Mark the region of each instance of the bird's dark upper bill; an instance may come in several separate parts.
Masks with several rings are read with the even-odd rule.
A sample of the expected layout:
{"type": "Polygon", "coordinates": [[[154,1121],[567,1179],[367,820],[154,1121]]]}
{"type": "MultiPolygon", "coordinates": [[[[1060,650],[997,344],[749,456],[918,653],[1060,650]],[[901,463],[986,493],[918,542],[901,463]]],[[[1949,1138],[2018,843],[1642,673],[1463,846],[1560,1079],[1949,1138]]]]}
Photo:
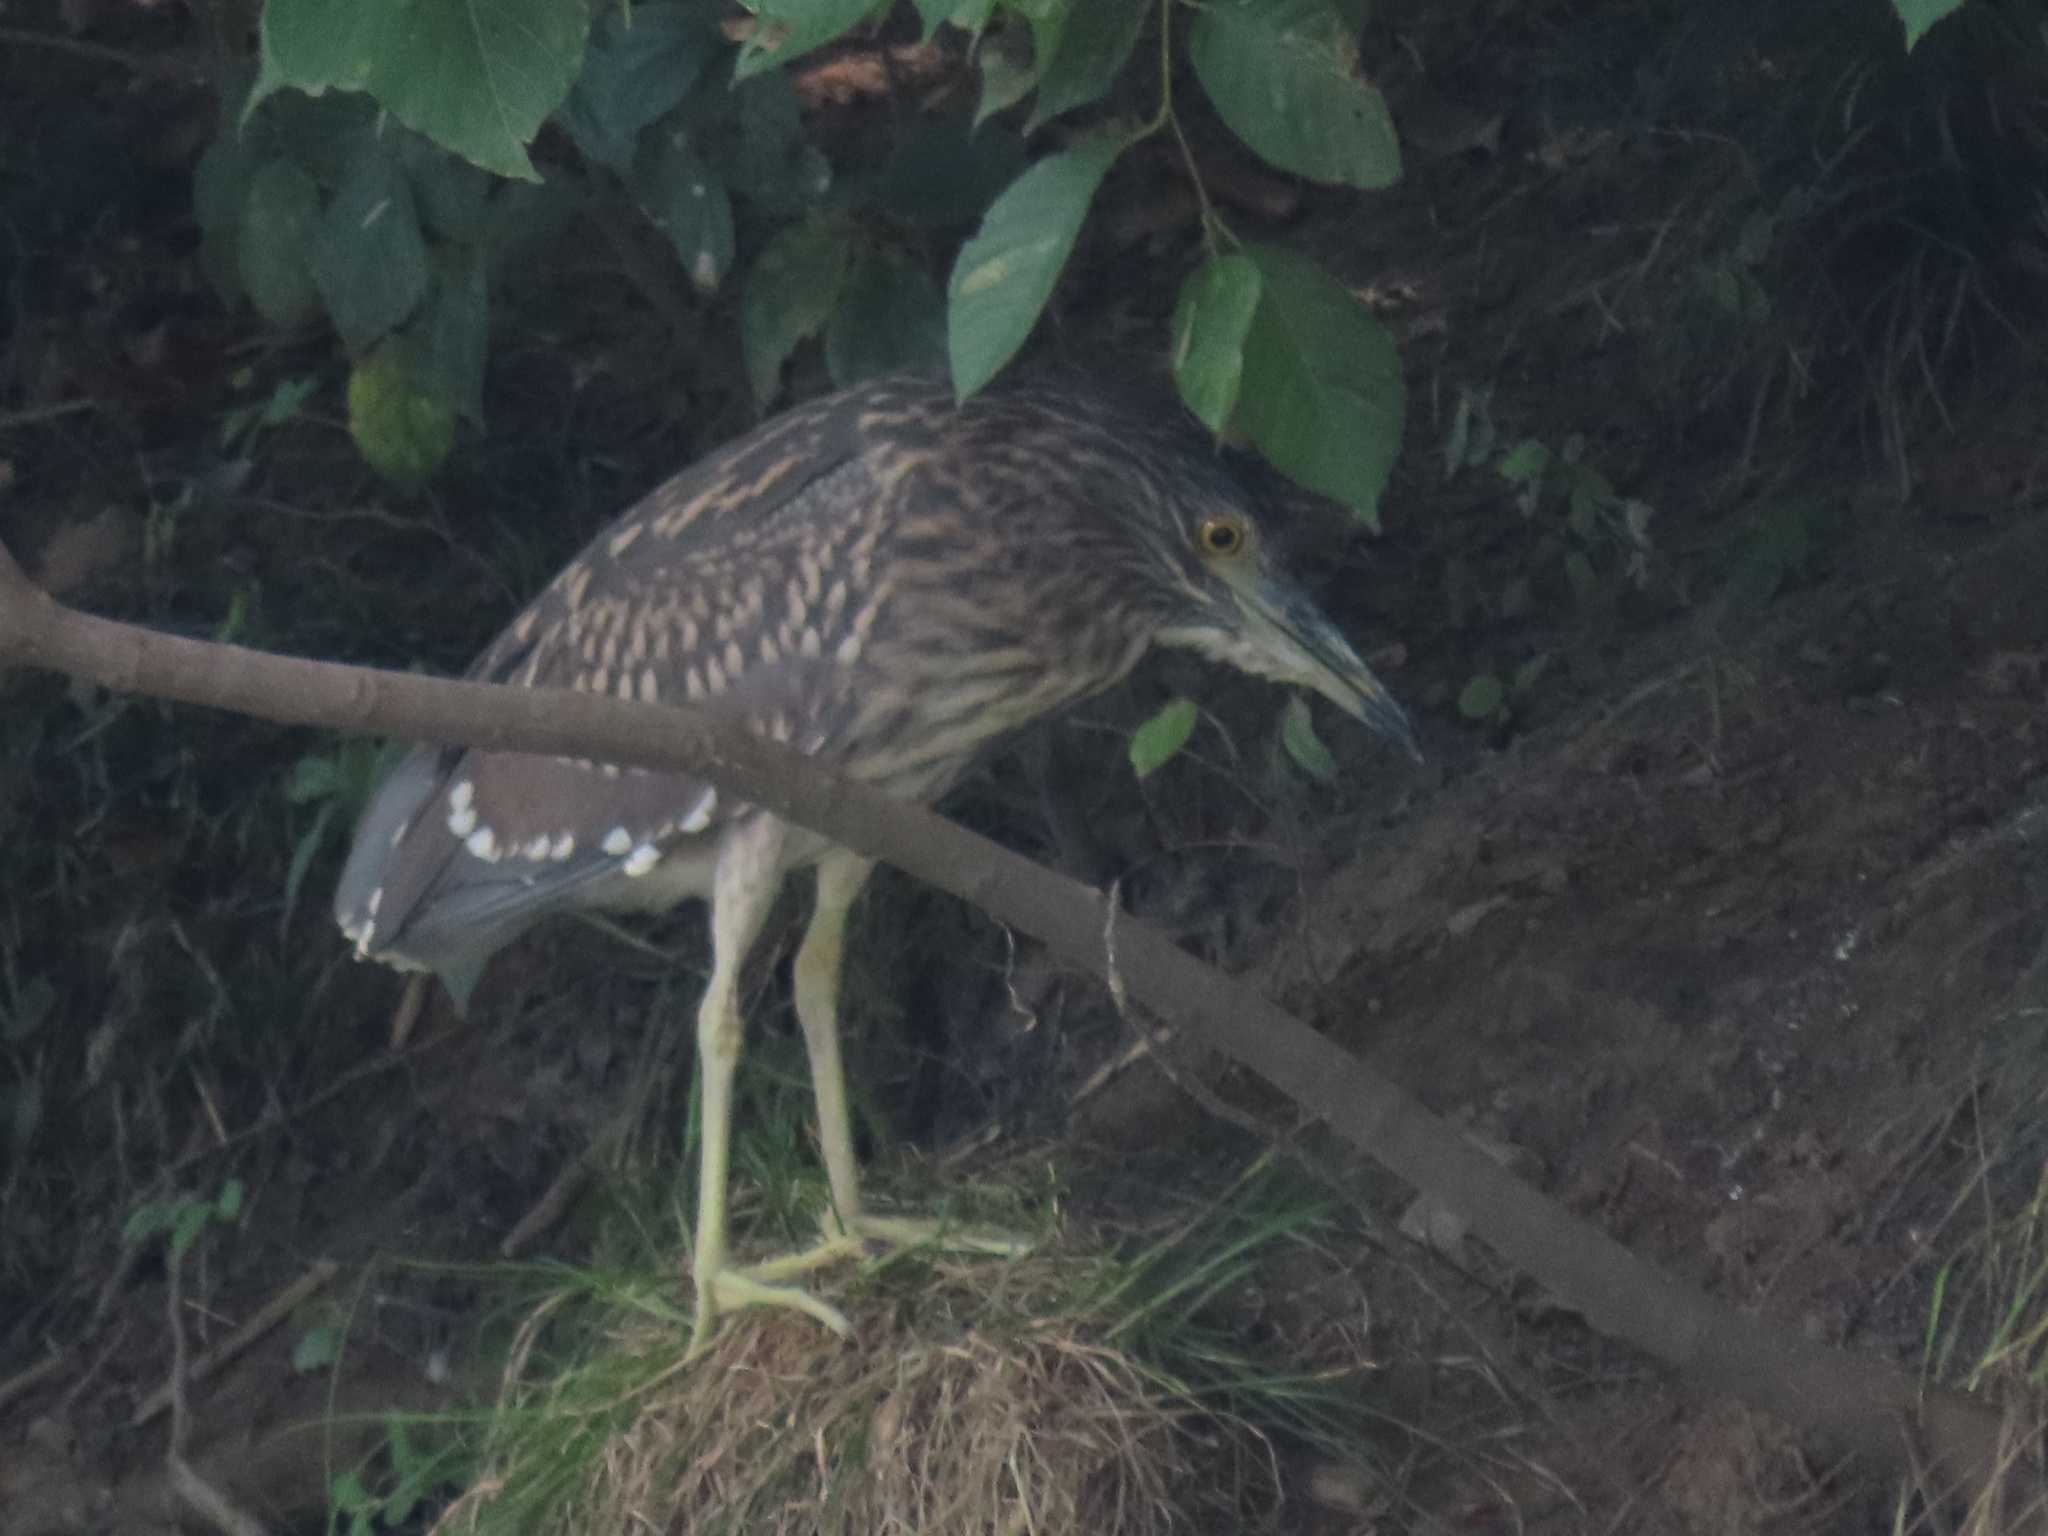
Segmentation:
{"type": "Polygon", "coordinates": [[[1418,739],[1404,710],[1336,628],[1307,603],[1289,603],[1282,616],[1283,627],[1314,666],[1316,675],[1303,680],[1371,729],[1400,744],[1417,763],[1424,761],[1418,739]]]}

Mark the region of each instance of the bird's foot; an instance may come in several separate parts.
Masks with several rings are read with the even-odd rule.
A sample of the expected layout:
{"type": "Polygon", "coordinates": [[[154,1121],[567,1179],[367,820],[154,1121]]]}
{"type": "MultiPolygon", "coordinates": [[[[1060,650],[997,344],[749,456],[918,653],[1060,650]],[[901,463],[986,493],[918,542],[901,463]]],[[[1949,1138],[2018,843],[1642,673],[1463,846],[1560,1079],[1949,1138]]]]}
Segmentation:
{"type": "Polygon", "coordinates": [[[895,1252],[915,1248],[1016,1258],[1032,1250],[1031,1241],[1010,1234],[961,1228],[940,1220],[861,1214],[848,1223],[828,1213],[823,1240],[809,1248],[742,1268],[722,1268],[697,1283],[697,1310],[688,1357],[693,1359],[707,1347],[717,1317],[750,1306],[778,1306],[801,1312],[842,1337],[851,1337],[852,1327],[841,1311],[798,1287],[781,1283],[835,1263],[866,1257],[872,1246],[895,1252]]]}
{"type": "MultiPolygon", "coordinates": [[[[859,1241],[893,1250],[927,1247],[940,1252],[975,1254],[999,1257],[1022,1257],[1035,1247],[1031,1240],[1006,1232],[960,1227],[937,1219],[871,1215],[865,1213],[855,1218],[851,1228],[859,1241]]],[[[828,1236],[846,1231],[836,1217],[827,1217],[828,1236]]]]}
{"type": "Polygon", "coordinates": [[[696,1310],[687,1358],[694,1359],[707,1348],[718,1317],[747,1307],[766,1306],[781,1307],[801,1312],[843,1338],[851,1336],[852,1328],[842,1311],[798,1288],[770,1283],[775,1275],[763,1273],[767,1266],[752,1269],[722,1268],[708,1276],[699,1276],[696,1287],[696,1310]]]}
{"type": "Polygon", "coordinates": [[[750,1267],[748,1273],[761,1280],[776,1281],[800,1275],[836,1262],[864,1258],[873,1247],[891,1252],[924,1247],[940,1252],[979,1254],[1015,1258],[1029,1252],[1034,1244],[1013,1234],[964,1228],[933,1219],[861,1214],[848,1221],[827,1212],[822,1240],[813,1247],[750,1267]]]}

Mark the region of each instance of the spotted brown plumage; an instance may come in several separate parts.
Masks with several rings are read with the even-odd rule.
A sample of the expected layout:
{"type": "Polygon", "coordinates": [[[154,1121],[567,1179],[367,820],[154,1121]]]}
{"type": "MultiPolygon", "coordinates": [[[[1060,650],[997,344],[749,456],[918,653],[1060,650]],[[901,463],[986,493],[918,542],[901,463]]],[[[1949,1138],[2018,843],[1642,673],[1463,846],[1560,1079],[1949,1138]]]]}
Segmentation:
{"type": "MultiPolygon", "coordinates": [[[[1278,566],[1259,493],[1178,410],[1066,373],[997,387],[957,407],[945,384],[893,378],[860,386],[784,414],[661,486],[595,537],[476,661],[474,678],[712,709],[900,798],[935,799],[1004,736],[1121,680],[1155,643],[1190,648],[1247,671],[1309,686],[1413,749],[1405,718],[1349,646],[1278,566]]],[[[712,901],[714,969],[698,1019],[705,1088],[704,1159],[697,1254],[699,1343],[719,1307],[765,1301],[798,1306],[836,1327],[844,1320],[802,1292],[725,1266],[723,1197],[730,1076],[738,1052],[737,973],[785,873],[816,864],[820,897],[797,962],[797,1003],[812,1061],[834,1208],[832,1254],[864,1238],[903,1242],[925,1229],[861,1212],[836,1050],[837,983],[844,922],[868,863],[748,806],[740,795],[679,775],[508,752],[418,749],[401,762],[365,812],[336,897],[336,914],[361,955],[439,972],[462,999],[487,958],[545,915],[566,909],[661,909],[696,896],[712,901]]]]}

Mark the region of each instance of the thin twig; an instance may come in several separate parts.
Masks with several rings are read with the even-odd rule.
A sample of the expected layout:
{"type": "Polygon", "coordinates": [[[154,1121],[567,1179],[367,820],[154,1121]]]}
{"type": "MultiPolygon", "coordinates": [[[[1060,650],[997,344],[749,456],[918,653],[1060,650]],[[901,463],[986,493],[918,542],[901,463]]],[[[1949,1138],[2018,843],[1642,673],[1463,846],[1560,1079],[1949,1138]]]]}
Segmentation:
{"type": "MultiPolygon", "coordinates": [[[[176,1397],[183,1381],[201,1382],[242,1353],[297,1309],[302,1303],[330,1283],[340,1268],[333,1260],[321,1260],[278,1293],[223,1342],[191,1364],[189,1372],[180,1369],[171,1382],[155,1391],[138,1406],[130,1421],[132,1427],[140,1427],[168,1408],[177,1409],[176,1397]]],[[[182,1333],[176,1341],[182,1348],[182,1333]]],[[[174,1277],[179,1268],[173,1263],[174,1277]]]]}
{"type": "MultiPolygon", "coordinates": [[[[77,399],[0,414],[0,431],[14,430],[71,415],[94,411],[99,408],[99,401],[92,399],[77,399]]],[[[0,42],[7,41],[7,29],[0,29],[0,42]]]]}
{"type": "Polygon", "coordinates": [[[598,1138],[567,1164],[499,1244],[500,1257],[515,1260],[543,1233],[553,1225],[591,1182],[610,1148],[622,1139],[621,1129],[615,1125],[601,1133],[598,1138]]]}
{"type": "Polygon", "coordinates": [[[68,1357],[63,1351],[58,1351],[0,1383],[0,1411],[17,1398],[29,1393],[60,1372],[68,1362],[68,1357]]]}
{"type": "Polygon", "coordinates": [[[191,1510],[229,1536],[269,1536],[264,1526],[246,1513],[188,1463],[185,1453],[191,1427],[185,1393],[188,1365],[188,1354],[182,1316],[182,1257],[174,1252],[169,1258],[168,1315],[173,1347],[171,1376],[159,1395],[167,1397],[172,1413],[172,1427],[166,1461],[173,1488],[191,1510]]]}
{"type": "Polygon", "coordinates": [[[150,73],[149,61],[142,55],[95,42],[24,28],[0,27],[0,44],[36,47],[102,63],[117,65],[138,73],[150,73]]]}

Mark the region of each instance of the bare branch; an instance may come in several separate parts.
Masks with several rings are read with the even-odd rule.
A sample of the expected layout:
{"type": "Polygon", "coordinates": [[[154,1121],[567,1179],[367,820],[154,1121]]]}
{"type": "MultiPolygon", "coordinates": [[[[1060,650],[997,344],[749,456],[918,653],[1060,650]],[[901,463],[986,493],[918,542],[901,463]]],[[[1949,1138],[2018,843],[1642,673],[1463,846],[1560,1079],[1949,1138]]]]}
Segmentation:
{"type": "MultiPolygon", "coordinates": [[[[1471,1231],[1602,1332],[1634,1345],[1707,1387],[1890,1462],[1904,1462],[1909,1423],[1946,1487],[1975,1495],[2001,1475],[1997,1418],[1963,1397],[1926,1388],[1887,1362],[1828,1348],[1691,1289],[1520,1181],[1384,1077],[1241,983],[1200,964],[1141,922],[1119,919],[1114,968],[1130,999],[1198,1044],[1243,1064],[1401,1178],[1466,1216],[1471,1231]]],[[[591,694],[437,680],[278,657],[146,631],[65,609],[34,588],[0,548],[0,661],[37,665],[112,689],[235,711],[283,723],[585,758],[689,774],[939,887],[1039,938],[1064,961],[1104,977],[1106,899],[925,810],[836,778],[793,750],[725,724],[703,710],[629,703],[591,694]]],[[[2048,1510],[2038,1490],[2006,1488],[2006,1499],[2048,1510]]]]}

